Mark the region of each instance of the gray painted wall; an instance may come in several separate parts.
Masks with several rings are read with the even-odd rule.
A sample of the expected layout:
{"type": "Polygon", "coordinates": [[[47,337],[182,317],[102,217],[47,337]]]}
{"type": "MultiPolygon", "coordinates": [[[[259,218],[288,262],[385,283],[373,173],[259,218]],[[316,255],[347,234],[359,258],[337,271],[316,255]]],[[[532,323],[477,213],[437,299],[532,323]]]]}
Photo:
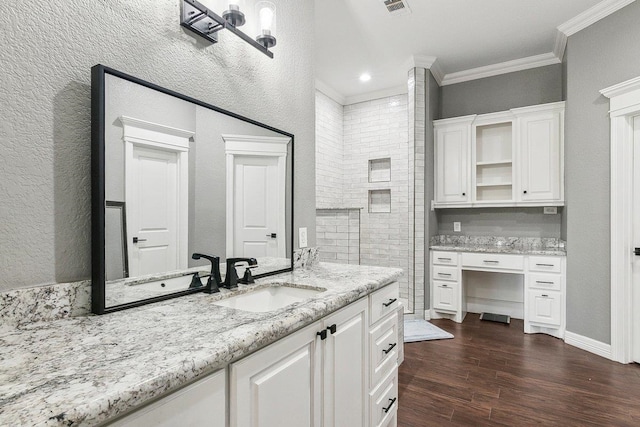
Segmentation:
{"type": "Polygon", "coordinates": [[[606,343],[610,343],[610,152],[609,101],[598,92],[603,88],[640,76],[640,2],[633,2],[628,6],[572,36],[568,39],[567,62],[567,94],[565,164],[567,206],[565,210],[567,221],[567,330],[606,343]]]}
{"type": "Polygon", "coordinates": [[[442,87],[441,118],[448,118],[472,114],[481,114],[502,111],[518,107],[554,102],[562,100],[562,64],[557,64],[464,82],[442,87]]]}
{"type": "Polygon", "coordinates": [[[552,215],[543,215],[541,206],[534,208],[484,208],[480,210],[475,208],[461,209],[438,209],[438,234],[452,234],[486,236],[519,237],[542,237],[559,238],[561,234],[561,213],[563,208],[558,208],[558,214],[552,215]],[[462,231],[458,233],[453,231],[453,221],[461,223],[462,231]]]}
{"type": "Polygon", "coordinates": [[[309,245],[315,245],[315,192],[313,36],[314,10],[312,1],[278,0],[278,43],[273,61],[233,35],[224,34],[220,43],[212,47],[179,26],[179,2],[175,0],[130,0],[126,2],[91,2],[84,0],[55,2],[27,1],[0,2],[0,44],[3,48],[0,66],[0,103],[3,107],[3,119],[0,123],[0,199],[0,291],[46,283],[72,281],[90,278],[90,67],[101,63],[157,84],[295,134],[295,208],[296,226],[308,226],[309,245]]]}

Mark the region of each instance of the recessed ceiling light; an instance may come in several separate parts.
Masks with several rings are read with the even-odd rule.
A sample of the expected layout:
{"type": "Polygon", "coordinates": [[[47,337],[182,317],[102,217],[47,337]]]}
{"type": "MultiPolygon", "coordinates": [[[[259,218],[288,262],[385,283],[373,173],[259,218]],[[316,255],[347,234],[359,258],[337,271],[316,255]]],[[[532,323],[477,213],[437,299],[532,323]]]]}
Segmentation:
{"type": "Polygon", "coordinates": [[[371,80],[371,75],[367,73],[363,73],[359,78],[361,82],[366,82],[371,80]]]}

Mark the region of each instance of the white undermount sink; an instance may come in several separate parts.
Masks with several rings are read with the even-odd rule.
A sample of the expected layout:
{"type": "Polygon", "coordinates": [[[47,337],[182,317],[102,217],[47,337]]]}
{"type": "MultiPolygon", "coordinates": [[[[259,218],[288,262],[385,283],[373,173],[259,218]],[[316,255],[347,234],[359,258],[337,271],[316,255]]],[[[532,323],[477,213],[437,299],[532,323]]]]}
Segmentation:
{"type": "Polygon", "coordinates": [[[213,304],[220,306],[252,312],[267,312],[276,310],[297,302],[303,301],[312,297],[326,290],[322,288],[302,288],[279,285],[260,288],[235,296],[217,301],[213,304]]]}

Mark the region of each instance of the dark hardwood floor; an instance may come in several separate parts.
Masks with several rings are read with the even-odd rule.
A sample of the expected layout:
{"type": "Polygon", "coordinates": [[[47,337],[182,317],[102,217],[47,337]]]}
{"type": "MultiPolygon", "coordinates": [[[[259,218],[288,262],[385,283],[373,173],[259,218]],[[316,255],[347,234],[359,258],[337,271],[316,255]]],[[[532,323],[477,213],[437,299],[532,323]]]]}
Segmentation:
{"type": "Polygon", "coordinates": [[[461,325],[448,320],[431,320],[433,324],[453,334],[455,339],[405,343],[405,360],[399,371],[399,402],[398,423],[399,427],[441,426],[640,426],[640,364],[622,365],[568,345],[558,339],[542,334],[523,334],[523,321],[515,319],[508,325],[478,320],[478,315],[469,313],[461,325]]]}

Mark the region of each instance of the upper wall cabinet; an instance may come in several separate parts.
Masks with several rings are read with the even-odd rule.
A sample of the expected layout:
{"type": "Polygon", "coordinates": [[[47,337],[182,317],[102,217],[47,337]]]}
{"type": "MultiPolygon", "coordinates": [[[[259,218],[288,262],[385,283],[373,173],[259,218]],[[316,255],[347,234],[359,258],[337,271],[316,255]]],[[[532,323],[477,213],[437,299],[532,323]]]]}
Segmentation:
{"type": "Polygon", "coordinates": [[[511,109],[505,112],[468,116],[434,121],[435,143],[435,207],[544,206],[564,206],[564,186],[563,157],[564,101],[535,106],[511,109]]]}

